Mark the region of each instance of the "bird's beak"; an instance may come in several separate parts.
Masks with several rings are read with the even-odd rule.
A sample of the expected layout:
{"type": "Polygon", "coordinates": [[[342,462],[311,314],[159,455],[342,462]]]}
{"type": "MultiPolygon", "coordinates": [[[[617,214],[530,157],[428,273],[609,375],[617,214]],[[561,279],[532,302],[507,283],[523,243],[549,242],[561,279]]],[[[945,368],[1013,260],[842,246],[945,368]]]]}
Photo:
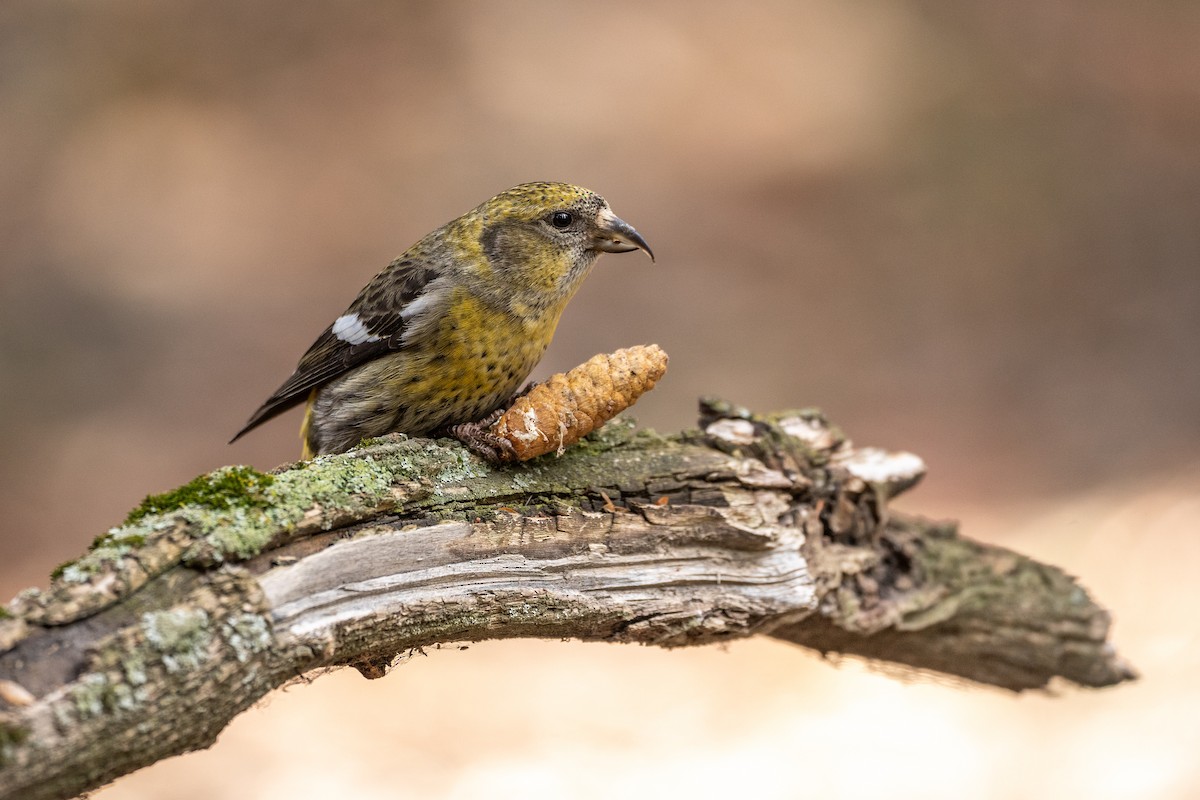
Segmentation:
{"type": "Polygon", "coordinates": [[[618,217],[606,206],[601,210],[597,216],[594,248],[602,252],[617,253],[628,252],[639,249],[643,251],[654,261],[654,256],[649,246],[641,235],[631,226],[618,217]]]}

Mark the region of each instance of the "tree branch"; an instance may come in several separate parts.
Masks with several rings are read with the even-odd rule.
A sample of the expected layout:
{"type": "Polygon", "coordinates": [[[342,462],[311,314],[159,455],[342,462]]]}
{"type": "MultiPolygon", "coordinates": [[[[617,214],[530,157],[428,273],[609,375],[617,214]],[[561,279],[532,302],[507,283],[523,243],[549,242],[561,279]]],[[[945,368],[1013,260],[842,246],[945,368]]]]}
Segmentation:
{"type": "Polygon", "coordinates": [[[924,468],[915,456],[855,448],[815,412],[791,412],[762,417],[714,401],[703,405],[702,431],[665,438],[615,422],[566,454],[493,469],[450,442],[387,438],[350,453],[287,466],[268,476],[246,468],[223,468],[168,495],[148,498],[124,526],[110,530],[80,560],[59,570],[48,591],[23,591],[0,620],[0,798],[66,798],[165,757],[210,745],[227,722],[276,686],[314,669],[348,664],[375,678],[410,648],[502,637],[549,637],[686,646],[763,633],[825,652],[843,653],[1016,690],[1042,687],[1059,677],[1083,686],[1109,686],[1135,677],[1106,641],[1110,618],[1069,575],[1011,552],[960,538],[952,526],[889,514],[887,500],[917,482],[924,468]]]}

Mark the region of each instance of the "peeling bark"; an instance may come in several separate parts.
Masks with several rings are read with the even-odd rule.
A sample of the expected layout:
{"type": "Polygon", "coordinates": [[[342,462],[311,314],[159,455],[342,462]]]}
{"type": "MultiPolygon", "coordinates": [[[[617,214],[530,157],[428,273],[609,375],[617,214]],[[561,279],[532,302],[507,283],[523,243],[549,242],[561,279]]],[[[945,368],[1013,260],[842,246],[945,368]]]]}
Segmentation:
{"type": "Polygon", "coordinates": [[[290,465],[268,476],[228,467],[146,505],[56,576],[47,590],[22,592],[0,616],[0,798],[66,798],[171,755],[209,746],[232,717],[284,682],[315,669],[347,664],[376,678],[407,650],[442,643],[506,637],[549,637],[684,646],[765,634],[810,647],[1016,690],[1044,687],[1055,678],[1097,688],[1135,677],[1107,642],[1109,616],[1062,570],[958,536],[953,526],[891,514],[886,502],[918,481],[923,469],[916,456],[855,448],[814,412],[789,412],[763,417],[713,401],[703,406],[702,431],[666,438],[613,423],[564,455],[494,469],[447,441],[384,439],[347,454],[290,465]]]}

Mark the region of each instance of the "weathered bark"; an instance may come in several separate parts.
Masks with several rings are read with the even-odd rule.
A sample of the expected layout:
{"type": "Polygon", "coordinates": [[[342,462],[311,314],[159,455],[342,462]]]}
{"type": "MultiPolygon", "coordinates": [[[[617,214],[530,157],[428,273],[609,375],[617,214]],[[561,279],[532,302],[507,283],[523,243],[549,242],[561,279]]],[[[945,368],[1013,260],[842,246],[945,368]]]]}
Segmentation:
{"type": "Polygon", "coordinates": [[[1008,551],[959,538],[952,526],[888,514],[887,498],[917,482],[922,468],[914,456],[855,449],[814,413],[794,412],[762,418],[716,403],[705,406],[704,431],[666,438],[613,424],[566,454],[509,467],[489,468],[454,443],[388,438],[348,454],[291,465],[268,475],[231,467],[198,479],[173,497],[151,498],[128,524],[105,533],[85,557],[59,571],[48,590],[21,593],[0,622],[0,798],[66,798],[165,757],[209,745],[233,716],[288,679],[318,668],[351,664],[369,678],[383,674],[399,653],[440,643],[504,637],[550,637],[685,646],[762,633],[828,652],[845,653],[1017,690],[1041,687],[1059,677],[1083,686],[1109,686],[1134,677],[1106,641],[1110,617],[1064,572],[1008,551]]]}

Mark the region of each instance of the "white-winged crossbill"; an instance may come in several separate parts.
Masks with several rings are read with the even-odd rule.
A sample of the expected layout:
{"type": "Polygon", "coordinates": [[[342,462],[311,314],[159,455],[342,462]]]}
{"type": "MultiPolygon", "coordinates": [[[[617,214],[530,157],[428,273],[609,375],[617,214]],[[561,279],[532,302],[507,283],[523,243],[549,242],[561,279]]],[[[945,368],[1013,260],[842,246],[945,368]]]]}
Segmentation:
{"type": "Polygon", "coordinates": [[[257,410],[234,440],[268,419],[306,400],[308,407],[301,430],[305,456],[348,451],[362,439],[397,431],[411,435],[450,434],[461,440],[474,451],[495,461],[506,443],[485,430],[484,423],[512,399],[548,347],[563,311],[601,253],[642,250],[653,259],[649,246],[636,230],[613,214],[604,198],[587,189],[562,183],[537,182],[515,186],[424,237],[372,279],[343,314],[331,324],[302,357],[293,375],[257,410]]]}

